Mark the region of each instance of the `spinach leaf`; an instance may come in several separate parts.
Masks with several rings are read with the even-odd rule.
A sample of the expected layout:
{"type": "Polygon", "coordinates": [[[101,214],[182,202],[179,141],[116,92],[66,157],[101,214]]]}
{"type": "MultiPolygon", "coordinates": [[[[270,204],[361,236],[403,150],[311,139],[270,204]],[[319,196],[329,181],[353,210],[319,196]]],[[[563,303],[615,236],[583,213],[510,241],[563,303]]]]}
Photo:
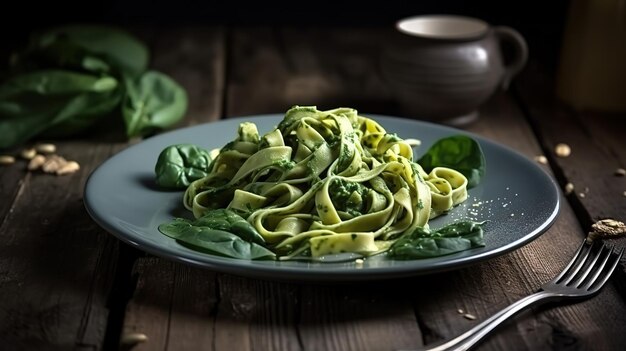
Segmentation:
{"type": "Polygon", "coordinates": [[[122,94],[122,89],[117,89],[113,91],[100,93],[87,92],[73,97],[54,117],[51,121],[50,126],[42,134],[48,137],[64,137],[76,134],[91,127],[95,121],[107,116],[119,106],[122,94]]]}
{"type": "Polygon", "coordinates": [[[171,126],[184,115],[187,104],[186,92],[168,77],[157,72],[147,72],[149,53],[145,45],[127,32],[112,27],[88,25],[84,26],[72,25],[52,29],[32,36],[30,42],[22,50],[13,53],[8,72],[0,85],[0,132],[4,136],[0,142],[0,148],[9,148],[44,133],[48,137],[63,137],[78,133],[93,125],[99,118],[116,117],[126,121],[127,132],[129,136],[145,135],[154,131],[171,126]],[[111,113],[118,108],[116,116],[111,113]]]}
{"type": "Polygon", "coordinates": [[[100,77],[63,70],[46,70],[19,75],[8,80],[0,86],[0,135],[4,135],[0,140],[0,148],[10,147],[25,141],[41,133],[50,131],[47,136],[65,136],[84,129],[103,114],[111,111],[119,104],[120,96],[116,78],[106,76],[100,77]]]}
{"type": "Polygon", "coordinates": [[[265,243],[263,238],[250,223],[233,211],[226,209],[217,209],[208,212],[203,216],[194,221],[194,225],[199,226],[205,226],[214,229],[227,231],[235,234],[247,241],[253,242],[261,245],[265,243]]]}
{"type": "Polygon", "coordinates": [[[72,55],[80,57],[84,56],[79,49],[115,66],[122,73],[135,77],[141,74],[147,69],[149,56],[147,47],[133,36],[122,30],[112,27],[92,25],[72,25],[51,29],[31,39],[31,52],[44,51],[48,49],[52,52],[51,57],[59,61],[72,62],[72,55]]]}
{"type": "Polygon", "coordinates": [[[159,156],[155,167],[156,179],[157,184],[163,187],[174,188],[185,188],[193,181],[204,177],[208,174],[212,160],[208,151],[192,144],[178,144],[169,146],[162,151],[159,156]]]}
{"type": "Polygon", "coordinates": [[[145,135],[155,131],[157,129],[166,128],[177,122],[184,114],[187,108],[187,96],[185,90],[173,80],[166,75],[155,71],[148,71],[136,80],[126,76],[124,80],[127,94],[122,106],[122,111],[126,127],[128,137],[145,135]]]}
{"type": "Polygon", "coordinates": [[[235,258],[252,260],[259,259],[275,259],[275,254],[262,245],[263,239],[249,223],[249,228],[241,222],[247,222],[230,210],[218,210],[209,212],[205,216],[193,221],[178,218],[169,223],[161,224],[158,229],[164,234],[175,239],[181,243],[196,250],[218,255],[235,258]]]}
{"type": "Polygon", "coordinates": [[[64,37],[57,38],[43,45],[39,43],[39,37],[35,37],[31,42],[30,46],[21,51],[13,53],[11,63],[11,73],[14,75],[35,71],[51,69],[59,69],[73,71],[80,73],[94,73],[112,74],[112,67],[102,58],[97,54],[90,52],[77,44],[64,37]],[[97,64],[98,69],[94,71],[94,62],[89,61],[99,61],[102,63],[97,64]]]}
{"type": "Polygon", "coordinates": [[[396,241],[390,248],[388,252],[389,256],[395,259],[404,260],[427,258],[441,256],[459,252],[473,248],[484,246],[483,233],[482,226],[485,222],[461,221],[446,226],[434,231],[422,228],[418,228],[411,233],[405,234],[396,241]]]}
{"type": "Polygon", "coordinates": [[[479,184],[485,173],[486,163],[484,156],[479,144],[473,139],[469,137],[461,135],[457,135],[444,138],[437,141],[417,162],[423,167],[426,172],[430,172],[434,167],[446,167],[454,169],[462,173],[468,180],[468,188],[471,188],[479,184]]]}
{"type": "MultiPolygon", "coordinates": [[[[0,114],[0,135],[2,136],[0,139],[0,148],[8,148],[18,144],[24,142],[45,130],[47,127],[47,122],[51,117],[51,113],[47,111],[37,111],[32,113],[23,115],[18,118],[3,118],[1,111],[0,114]]],[[[10,109],[11,108],[0,106],[0,110],[10,109]]]]}
{"type": "Polygon", "coordinates": [[[105,61],[97,57],[86,55],[81,59],[81,67],[87,71],[90,71],[95,73],[106,74],[110,72],[110,65],[105,61]]]}
{"type": "Polygon", "coordinates": [[[11,101],[0,101],[0,136],[0,148],[10,147],[26,141],[39,134],[49,137],[65,137],[79,132],[91,127],[94,122],[114,110],[119,104],[121,95],[119,89],[111,92],[98,93],[88,92],[65,98],[29,98],[11,101]]]}
{"type": "Polygon", "coordinates": [[[113,90],[117,87],[118,83],[115,78],[108,76],[101,77],[92,75],[63,70],[42,70],[16,76],[8,80],[0,86],[0,101],[5,101],[16,98],[25,94],[34,94],[42,96],[51,96],[68,95],[86,92],[104,92],[113,90]]]}

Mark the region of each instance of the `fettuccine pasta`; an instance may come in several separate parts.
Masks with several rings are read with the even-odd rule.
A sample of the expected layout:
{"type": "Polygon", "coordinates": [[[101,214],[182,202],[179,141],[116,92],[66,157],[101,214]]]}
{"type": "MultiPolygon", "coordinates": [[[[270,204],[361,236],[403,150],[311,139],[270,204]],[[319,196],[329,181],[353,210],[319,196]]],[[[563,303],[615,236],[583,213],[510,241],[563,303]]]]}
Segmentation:
{"type": "Polygon", "coordinates": [[[207,176],[191,183],[184,195],[184,205],[198,218],[212,210],[225,208],[235,211],[249,222],[265,240],[267,246],[283,260],[305,254],[315,257],[342,252],[353,252],[369,255],[384,251],[400,236],[419,227],[427,227],[429,219],[444,213],[467,198],[467,179],[463,174],[450,168],[436,167],[428,174],[414,161],[412,146],[395,134],[388,133],[374,120],[358,115],[356,110],[348,108],[320,111],[313,107],[295,106],[289,110],[277,128],[260,137],[255,124],[247,122],[240,125],[236,139],[218,151],[207,176]]]}

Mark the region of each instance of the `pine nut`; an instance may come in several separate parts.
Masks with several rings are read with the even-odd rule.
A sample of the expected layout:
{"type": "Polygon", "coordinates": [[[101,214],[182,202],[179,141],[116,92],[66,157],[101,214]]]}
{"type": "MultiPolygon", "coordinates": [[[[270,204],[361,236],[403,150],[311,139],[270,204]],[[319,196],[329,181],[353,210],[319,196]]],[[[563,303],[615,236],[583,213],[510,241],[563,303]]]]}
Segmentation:
{"type": "Polygon", "coordinates": [[[56,147],[54,144],[48,143],[41,143],[43,144],[38,144],[36,147],[36,151],[37,151],[44,154],[51,154],[55,152],[56,152],[56,147]]]}
{"type": "Polygon", "coordinates": [[[623,222],[612,219],[605,219],[598,221],[592,225],[592,232],[596,236],[605,237],[613,237],[620,236],[626,234],[626,226],[623,222]]]}
{"type": "Polygon", "coordinates": [[[121,337],[120,342],[123,345],[129,345],[127,346],[133,345],[147,341],[148,339],[147,335],[146,335],[142,333],[126,333],[121,337]]]}
{"type": "Polygon", "coordinates": [[[68,162],[55,171],[57,175],[63,175],[73,173],[79,170],[80,168],[79,164],[75,161],[68,161],[68,162]]]}
{"type": "Polygon", "coordinates": [[[42,170],[47,173],[55,173],[61,168],[67,164],[67,162],[63,157],[56,155],[52,155],[47,158],[45,162],[42,166],[42,170]]]}
{"type": "Polygon", "coordinates": [[[35,149],[33,148],[28,148],[30,149],[26,149],[22,150],[20,154],[23,159],[30,160],[34,158],[37,154],[35,149]]]}
{"type": "Polygon", "coordinates": [[[542,155],[538,155],[540,156],[535,156],[535,161],[541,164],[547,164],[547,158],[544,156],[542,155]]]}
{"type": "Polygon", "coordinates": [[[32,171],[40,168],[46,161],[46,157],[42,155],[37,155],[32,159],[31,159],[27,167],[28,170],[32,171]]]}
{"type": "Polygon", "coordinates": [[[0,165],[2,165],[7,166],[12,164],[15,163],[15,159],[13,156],[7,155],[0,155],[0,165]]]}
{"type": "Polygon", "coordinates": [[[560,157],[567,157],[571,154],[571,150],[570,146],[564,143],[560,143],[556,145],[555,150],[555,154],[560,157]]]}

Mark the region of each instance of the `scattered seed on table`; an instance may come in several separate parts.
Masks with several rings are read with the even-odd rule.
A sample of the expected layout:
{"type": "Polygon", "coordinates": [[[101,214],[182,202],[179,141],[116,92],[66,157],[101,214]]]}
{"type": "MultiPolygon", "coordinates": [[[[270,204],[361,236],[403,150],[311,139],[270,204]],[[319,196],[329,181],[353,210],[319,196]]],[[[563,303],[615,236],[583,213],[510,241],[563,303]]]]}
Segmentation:
{"type": "Polygon", "coordinates": [[[42,166],[42,170],[47,173],[55,173],[60,169],[67,164],[67,160],[64,158],[60,156],[56,155],[52,155],[48,157],[47,157],[45,162],[42,166]]]}
{"type": "Polygon", "coordinates": [[[123,345],[127,345],[129,346],[144,342],[146,342],[148,339],[147,335],[142,333],[127,333],[121,336],[120,343],[123,345]]]}
{"type": "Polygon", "coordinates": [[[15,157],[8,155],[0,155],[0,165],[2,165],[7,166],[12,164],[15,163],[15,157]]]}
{"type": "Polygon", "coordinates": [[[560,143],[556,145],[555,150],[555,154],[560,157],[567,157],[571,154],[571,150],[570,146],[564,143],[560,143]]]}
{"type": "Polygon", "coordinates": [[[46,157],[42,155],[37,155],[32,159],[31,159],[27,167],[27,169],[31,171],[39,169],[46,161],[46,157]]]}
{"type": "Polygon", "coordinates": [[[618,170],[617,168],[614,174],[617,176],[625,176],[626,174],[626,170],[622,168],[618,168],[618,170]]]}
{"type": "Polygon", "coordinates": [[[579,192],[579,196],[582,198],[585,198],[586,194],[582,192],[580,194],[579,192]]]}
{"type": "Polygon", "coordinates": [[[56,147],[54,144],[48,143],[41,143],[43,144],[38,144],[36,147],[36,151],[37,151],[44,154],[51,154],[55,152],[56,151],[56,147]]]}
{"type": "Polygon", "coordinates": [[[56,170],[56,174],[59,175],[63,175],[73,173],[79,170],[80,168],[79,164],[75,161],[68,161],[67,163],[61,166],[56,170]]]}
{"type": "Polygon", "coordinates": [[[545,156],[541,155],[537,156],[534,157],[535,161],[541,164],[547,164],[547,158],[545,156]]]}
{"type": "Polygon", "coordinates": [[[464,310],[462,309],[457,309],[457,312],[460,314],[464,314],[464,310]]]}
{"type": "Polygon", "coordinates": [[[601,237],[605,238],[621,236],[626,234],[626,223],[612,219],[603,219],[598,221],[592,225],[592,232],[589,233],[592,238],[601,237]]]}
{"type": "Polygon", "coordinates": [[[570,194],[572,193],[574,189],[574,186],[571,182],[566,184],[564,189],[565,193],[566,194],[570,194]]]}
{"type": "Polygon", "coordinates": [[[23,159],[30,160],[34,158],[37,154],[36,150],[33,148],[29,148],[21,151],[20,155],[23,159]]]}
{"type": "Polygon", "coordinates": [[[477,317],[472,314],[467,313],[462,316],[469,320],[475,320],[476,318],[477,317]]]}

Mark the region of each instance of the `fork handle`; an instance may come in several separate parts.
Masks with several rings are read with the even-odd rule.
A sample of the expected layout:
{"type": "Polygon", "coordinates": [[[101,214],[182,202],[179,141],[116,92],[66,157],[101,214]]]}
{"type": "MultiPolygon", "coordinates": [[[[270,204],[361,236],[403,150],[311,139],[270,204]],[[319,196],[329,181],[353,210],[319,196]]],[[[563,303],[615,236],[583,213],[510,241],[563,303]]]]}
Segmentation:
{"type": "Polygon", "coordinates": [[[560,295],[553,293],[544,291],[540,291],[523,298],[501,310],[486,320],[464,333],[455,338],[434,347],[426,349],[428,351],[466,350],[468,350],[482,339],[503,322],[525,309],[532,306],[547,302],[549,300],[559,299],[560,295]]]}

